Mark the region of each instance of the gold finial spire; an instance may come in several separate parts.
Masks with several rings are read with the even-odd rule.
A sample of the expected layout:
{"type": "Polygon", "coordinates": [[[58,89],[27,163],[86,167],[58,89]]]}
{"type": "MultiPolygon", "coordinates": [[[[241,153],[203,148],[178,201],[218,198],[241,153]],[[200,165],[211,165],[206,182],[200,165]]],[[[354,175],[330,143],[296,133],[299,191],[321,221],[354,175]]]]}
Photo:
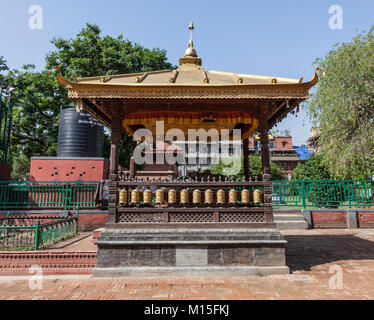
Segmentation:
{"type": "Polygon", "coordinates": [[[189,26],[190,34],[190,38],[188,48],[186,49],[184,57],[197,57],[197,53],[193,46],[193,41],[192,37],[194,28],[194,26],[192,22],[190,22],[189,26]]]}
{"type": "Polygon", "coordinates": [[[190,34],[190,38],[189,43],[184,55],[180,60],[180,66],[185,65],[183,66],[190,65],[201,66],[202,62],[202,61],[198,56],[196,51],[193,45],[193,34],[194,26],[192,22],[190,22],[189,26],[190,34]]]}
{"type": "Polygon", "coordinates": [[[191,20],[189,27],[190,32],[190,36],[189,47],[193,47],[193,42],[192,38],[193,34],[194,26],[191,20]]]}

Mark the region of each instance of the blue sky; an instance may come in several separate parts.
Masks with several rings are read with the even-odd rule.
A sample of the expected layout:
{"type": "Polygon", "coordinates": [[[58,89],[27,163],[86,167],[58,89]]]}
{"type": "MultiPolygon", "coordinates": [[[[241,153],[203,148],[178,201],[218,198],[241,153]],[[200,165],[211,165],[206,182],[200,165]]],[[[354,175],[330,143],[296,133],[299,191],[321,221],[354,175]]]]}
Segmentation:
{"type": "MultiPolygon", "coordinates": [[[[253,1],[235,0],[228,1],[192,0],[187,1],[145,0],[132,1],[122,0],[29,0],[0,0],[0,28],[1,32],[0,55],[4,56],[11,68],[19,68],[26,63],[34,63],[39,70],[43,67],[45,54],[53,48],[49,41],[55,36],[67,38],[73,37],[87,22],[99,25],[104,34],[115,36],[122,34],[127,38],[149,48],[156,47],[166,49],[170,62],[177,64],[187,45],[189,35],[187,27],[190,20],[195,23],[194,43],[205,69],[254,74],[310,79],[313,74],[313,61],[318,57],[324,56],[335,43],[348,41],[359,32],[368,30],[373,23],[374,0],[284,0],[280,1],[272,0],[253,1]],[[43,30],[30,30],[28,21],[31,16],[28,12],[31,5],[40,5],[43,9],[43,30]],[[343,10],[343,30],[331,30],[328,23],[331,16],[328,11],[331,5],[340,5],[343,10]]],[[[295,145],[302,145],[309,136],[311,124],[302,110],[297,117],[290,115],[277,127],[281,130],[290,129],[295,145]]]]}

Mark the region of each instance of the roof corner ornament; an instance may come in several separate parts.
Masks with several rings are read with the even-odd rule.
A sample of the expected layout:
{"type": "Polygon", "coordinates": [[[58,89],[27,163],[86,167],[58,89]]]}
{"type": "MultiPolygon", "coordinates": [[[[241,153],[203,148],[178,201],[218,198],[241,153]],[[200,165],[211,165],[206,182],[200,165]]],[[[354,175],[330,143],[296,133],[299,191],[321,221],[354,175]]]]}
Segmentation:
{"type": "Polygon", "coordinates": [[[179,72],[178,70],[174,70],[172,74],[172,76],[169,80],[170,83],[175,83],[179,72]]]}
{"type": "Polygon", "coordinates": [[[51,65],[49,74],[52,75],[52,69],[56,69],[59,73],[60,72],[61,66],[59,65],[54,65],[56,66],[52,66],[51,65]]]}
{"type": "Polygon", "coordinates": [[[322,72],[322,77],[325,77],[326,75],[324,68],[319,66],[315,65],[315,72],[321,70],[322,72]]]}
{"type": "MultiPolygon", "coordinates": [[[[72,86],[71,87],[72,82],[64,78],[61,72],[61,66],[59,65],[54,65],[56,66],[51,66],[50,69],[49,75],[52,75],[52,69],[56,69],[58,71],[57,78],[58,82],[63,86],[67,88],[71,88],[72,86]]],[[[76,79],[73,80],[76,81],[76,79]]]]}

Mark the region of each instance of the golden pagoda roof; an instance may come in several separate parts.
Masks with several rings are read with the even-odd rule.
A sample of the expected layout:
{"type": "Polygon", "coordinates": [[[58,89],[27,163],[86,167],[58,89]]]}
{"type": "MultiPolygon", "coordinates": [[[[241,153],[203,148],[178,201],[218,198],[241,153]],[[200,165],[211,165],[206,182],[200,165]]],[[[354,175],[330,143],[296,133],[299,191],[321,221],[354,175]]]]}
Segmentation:
{"type": "Polygon", "coordinates": [[[58,81],[69,90],[69,98],[75,99],[80,98],[111,98],[180,99],[210,99],[214,98],[221,99],[305,99],[309,97],[309,89],[318,82],[318,77],[316,72],[311,80],[307,82],[302,82],[302,78],[298,79],[269,76],[264,76],[215,71],[208,71],[193,63],[185,63],[175,70],[168,70],[128,74],[82,78],[71,81],[64,78],[60,72],[58,76],[58,81]]]}
{"type": "Polygon", "coordinates": [[[306,84],[312,86],[314,81],[303,83],[302,79],[298,79],[278,77],[243,74],[219,71],[213,70],[209,71],[199,67],[182,65],[177,70],[166,70],[140,73],[124,74],[109,76],[103,76],[83,78],[78,78],[73,82],[67,81],[66,84],[71,84],[111,86],[113,85],[120,86],[132,86],[136,87],[153,86],[165,86],[172,87],[180,85],[183,86],[235,86],[242,87],[246,85],[267,85],[273,87],[280,84],[306,84]]]}
{"type": "Polygon", "coordinates": [[[192,37],[193,24],[191,22],[189,28],[191,32],[189,43],[184,55],[180,60],[180,66],[174,70],[165,70],[136,73],[89,77],[85,78],[75,78],[73,82],[66,79],[59,73],[58,82],[69,89],[69,97],[73,99],[82,98],[187,98],[224,98],[228,99],[259,98],[287,98],[304,99],[308,98],[308,90],[317,83],[318,79],[316,72],[311,80],[303,83],[303,78],[298,79],[273,76],[254,75],[210,70],[206,70],[201,67],[203,61],[198,56],[193,44],[192,37]]]}
{"type": "MultiPolygon", "coordinates": [[[[78,111],[84,109],[106,126],[111,127],[119,118],[125,122],[121,124],[127,128],[129,133],[141,124],[151,127],[157,112],[167,112],[160,118],[170,118],[170,114],[174,112],[188,112],[183,119],[196,118],[196,113],[203,112],[197,120],[199,127],[203,122],[205,126],[216,124],[223,112],[243,112],[237,116],[231,115],[234,122],[229,124],[231,129],[238,125],[247,136],[257,127],[260,117],[267,120],[270,128],[276,123],[280,121],[296,108],[298,112],[300,102],[309,97],[309,89],[319,81],[315,70],[312,80],[303,83],[303,78],[298,79],[272,76],[255,75],[209,70],[202,68],[202,60],[198,55],[193,43],[192,34],[194,27],[191,22],[189,28],[191,33],[189,43],[184,55],[179,59],[180,65],[174,70],[164,70],[136,73],[77,78],[72,80],[65,79],[59,71],[57,78],[59,83],[68,89],[68,97],[74,100],[78,111]],[[148,123],[144,124],[143,116],[149,112],[148,123]],[[139,119],[137,112],[142,114],[139,119]]],[[[228,127],[227,120],[230,116],[225,115],[225,123],[220,123],[223,127],[228,127]]],[[[193,124],[188,123],[188,128],[193,124]]]]}

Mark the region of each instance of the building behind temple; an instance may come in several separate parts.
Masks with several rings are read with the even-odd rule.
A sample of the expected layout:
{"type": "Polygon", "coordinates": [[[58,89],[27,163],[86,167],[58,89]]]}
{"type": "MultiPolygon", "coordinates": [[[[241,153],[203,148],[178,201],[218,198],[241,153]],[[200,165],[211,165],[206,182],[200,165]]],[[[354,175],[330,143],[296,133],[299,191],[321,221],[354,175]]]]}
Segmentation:
{"type": "MultiPolygon", "coordinates": [[[[284,170],[284,173],[289,181],[293,172],[299,163],[304,163],[309,159],[310,154],[306,146],[293,146],[292,136],[275,136],[269,135],[269,144],[271,161],[275,163],[284,170]]],[[[208,169],[217,161],[215,156],[213,143],[207,143],[199,144],[199,142],[192,141],[194,142],[173,142],[179,146],[184,145],[186,164],[179,164],[179,173],[182,175],[188,175],[188,172],[200,170],[201,171],[208,169]]],[[[227,155],[235,157],[241,154],[242,145],[237,146],[232,143],[222,143],[217,147],[219,153],[226,152],[227,155]]],[[[252,135],[249,139],[249,154],[253,156],[261,156],[261,147],[260,140],[258,135],[252,135]]]]}

